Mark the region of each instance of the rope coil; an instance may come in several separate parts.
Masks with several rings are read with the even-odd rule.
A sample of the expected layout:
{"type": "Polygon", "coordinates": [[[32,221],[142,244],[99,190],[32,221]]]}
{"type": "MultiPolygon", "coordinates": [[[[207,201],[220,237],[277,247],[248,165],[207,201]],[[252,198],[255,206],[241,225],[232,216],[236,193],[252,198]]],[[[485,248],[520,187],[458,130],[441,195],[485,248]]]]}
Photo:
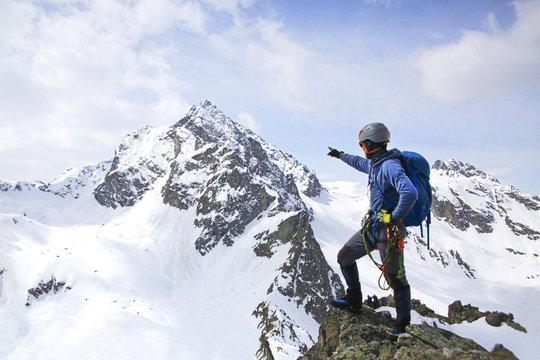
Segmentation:
{"type": "Polygon", "coordinates": [[[388,278],[387,268],[386,265],[394,254],[398,254],[399,262],[399,270],[397,276],[398,280],[404,276],[403,259],[402,253],[405,245],[404,239],[401,235],[398,226],[394,224],[392,225],[386,223],[387,240],[388,244],[385,250],[385,257],[381,264],[376,261],[371,254],[372,250],[376,249],[374,231],[376,225],[378,221],[370,218],[366,221],[362,230],[362,235],[366,251],[366,252],[375,265],[382,271],[378,281],[378,286],[383,290],[390,290],[390,282],[388,278]],[[373,232],[372,237],[373,247],[370,251],[368,244],[368,236],[369,231],[373,232]],[[381,286],[381,281],[384,277],[384,281],[381,286]]]}

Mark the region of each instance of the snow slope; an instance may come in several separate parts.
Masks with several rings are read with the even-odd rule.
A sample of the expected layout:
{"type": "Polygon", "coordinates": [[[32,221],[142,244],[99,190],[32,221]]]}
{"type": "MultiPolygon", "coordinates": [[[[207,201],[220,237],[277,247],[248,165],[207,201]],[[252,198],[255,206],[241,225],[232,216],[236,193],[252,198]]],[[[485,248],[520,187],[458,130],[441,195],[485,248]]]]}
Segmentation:
{"type": "MultiPolygon", "coordinates": [[[[89,359],[169,359],[173,358],[208,359],[253,358],[259,345],[258,323],[251,313],[266,294],[268,286],[274,280],[276,268],[282,264],[278,255],[274,261],[260,261],[252,251],[252,236],[268,228],[270,224],[261,224],[247,230],[232,247],[220,246],[203,258],[191,243],[176,241],[179,233],[187,239],[193,239],[192,214],[186,214],[178,221],[177,209],[164,206],[158,190],[149,193],[133,207],[116,211],[103,223],[81,224],[69,213],[63,218],[56,214],[54,224],[38,221],[24,215],[3,213],[0,218],[0,263],[5,270],[2,276],[0,316],[4,325],[0,342],[0,358],[27,359],[39,358],[60,359],[84,358],[89,359]],[[50,293],[35,300],[27,291],[41,282],[54,278],[67,284],[58,294],[50,293]]],[[[308,343],[310,334],[316,333],[317,325],[310,317],[305,316],[301,327],[310,331],[298,337],[308,343]]],[[[82,216],[99,218],[101,214],[86,214],[82,216]]],[[[42,217],[46,219],[48,205],[44,207],[42,217]]],[[[2,206],[12,207],[3,200],[2,206]]],[[[50,195],[52,204],[57,199],[50,195]]]]}

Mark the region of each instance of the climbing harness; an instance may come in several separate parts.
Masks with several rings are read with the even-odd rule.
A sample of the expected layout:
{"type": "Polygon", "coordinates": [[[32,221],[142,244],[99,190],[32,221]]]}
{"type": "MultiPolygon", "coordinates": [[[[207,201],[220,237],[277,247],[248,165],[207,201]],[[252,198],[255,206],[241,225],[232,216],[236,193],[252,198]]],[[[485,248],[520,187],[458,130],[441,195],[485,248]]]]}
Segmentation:
{"type": "Polygon", "coordinates": [[[386,265],[394,254],[398,254],[399,264],[399,270],[397,276],[398,280],[404,276],[403,259],[402,252],[404,248],[404,237],[401,236],[398,226],[394,224],[386,224],[387,240],[387,246],[385,250],[385,257],[381,264],[376,261],[371,254],[371,251],[377,249],[375,241],[375,229],[378,221],[371,218],[366,220],[362,229],[362,235],[366,251],[366,252],[375,265],[382,271],[378,281],[379,287],[383,290],[390,290],[390,283],[387,272],[386,265]],[[368,244],[368,235],[369,231],[372,231],[371,240],[372,238],[371,250],[368,244]],[[387,285],[381,284],[383,277],[387,285]]]}

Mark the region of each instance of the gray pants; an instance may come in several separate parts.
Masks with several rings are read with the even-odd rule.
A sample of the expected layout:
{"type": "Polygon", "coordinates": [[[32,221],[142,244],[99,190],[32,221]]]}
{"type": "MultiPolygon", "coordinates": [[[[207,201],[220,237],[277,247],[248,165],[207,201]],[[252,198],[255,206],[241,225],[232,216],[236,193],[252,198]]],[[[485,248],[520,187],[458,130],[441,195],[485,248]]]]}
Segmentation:
{"type": "MultiPolygon", "coordinates": [[[[381,262],[385,263],[388,277],[389,285],[394,289],[403,287],[409,285],[405,275],[403,252],[399,254],[393,253],[386,262],[383,262],[387,256],[385,251],[388,245],[387,232],[386,226],[382,224],[376,224],[374,234],[375,242],[375,246],[379,251],[381,262]],[[397,275],[400,269],[400,256],[403,266],[404,273],[402,278],[398,280],[397,275]]],[[[362,234],[362,230],[359,230],[347,241],[338,254],[337,260],[342,268],[348,268],[355,265],[355,261],[360,258],[364,257],[367,253],[362,234]]],[[[373,231],[368,231],[367,238],[368,252],[374,251],[373,240],[373,231]]],[[[401,236],[405,237],[407,234],[406,228],[401,223],[399,229],[401,236]]],[[[390,232],[390,236],[394,235],[390,232]]]]}

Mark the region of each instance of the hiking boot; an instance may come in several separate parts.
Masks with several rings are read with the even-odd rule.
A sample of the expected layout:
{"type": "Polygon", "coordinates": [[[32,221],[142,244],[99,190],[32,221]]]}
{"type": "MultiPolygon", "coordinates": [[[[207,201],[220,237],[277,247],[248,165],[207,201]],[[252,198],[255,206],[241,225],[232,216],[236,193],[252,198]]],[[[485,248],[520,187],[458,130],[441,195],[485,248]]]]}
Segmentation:
{"type": "Polygon", "coordinates": [[[408,326],[404,324],[400,324],[396,322],[394,325],[392,332],[392,335],[398,336],[404,333],[406,333],[406,326],[408,326]]]}
{"type": "Polygon", "coordinates": [[[394,328],[393,332],[398,334],[406,332],[406,326],[410,325],[411,315],[410,316],[411,308],[411,303],[410,286],[406,285],[398,288],[394,290],[395,305],[396,311],[396,316],[394,328]]]}
{"type": "Polygon", "coordinates": [[[331,305],[332,305],[338,308],[343,309],[355,311],[361,311],[362,307],[362,294],[359,288],[355,289],[347,289],[347,294],[343,297],[339,299],[334,297],[331,301],[331,305]]]}

